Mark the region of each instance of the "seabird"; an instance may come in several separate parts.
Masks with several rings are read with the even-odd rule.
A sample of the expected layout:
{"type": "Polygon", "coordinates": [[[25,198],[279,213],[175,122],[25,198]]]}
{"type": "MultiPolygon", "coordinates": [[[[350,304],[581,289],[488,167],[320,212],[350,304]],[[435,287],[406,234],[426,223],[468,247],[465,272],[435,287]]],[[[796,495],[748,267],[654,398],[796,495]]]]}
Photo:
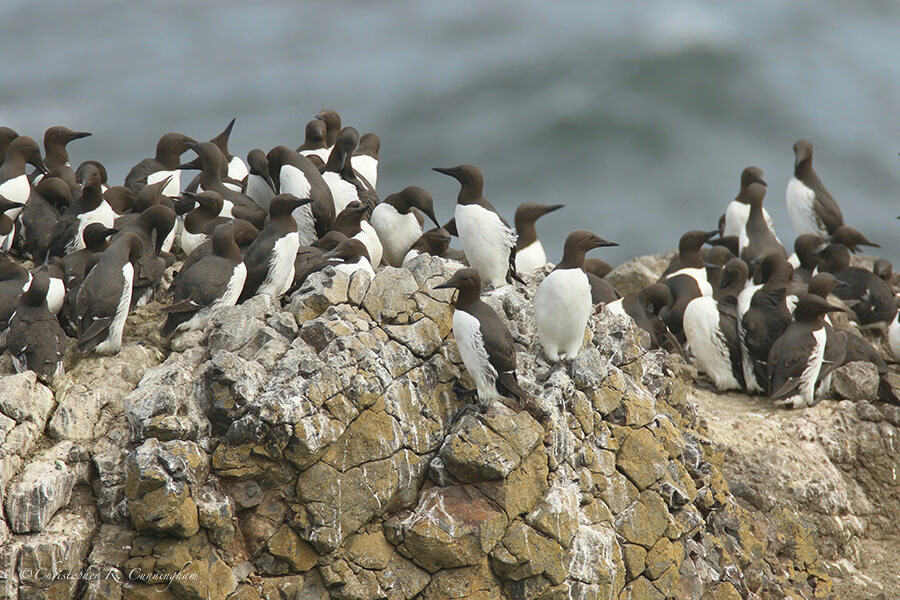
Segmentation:
{"type": "Polygon", "coordinates": [[[357,271],[361,270],[369,274],[370,278],[374,278],[375,273],[371,265],[367,249],[365,245],[359,240],[354,238],[348,238],[343,240],[333,249],[324,253],[322,257],[329,264],[334,265],[335,270],[345,273],[350,276],[357,271]]]}
{"type": "Polygon", "coordinates": [[[8,127],[0,127],[0,164],[4,163],[7,150],[11,142],[20,135],[14,130],[8,127]]]}
{"type": "Polygon", "coordinates": [[[865,325],[881,322],[891,322],[897,311],[897,307],[894,292],[879,276],[863,268],[850,266],[850,250],[842,244],[831,243],[819,255],[822,260],[819,270],[833,274],[839,282],[846,284],[837,287],[834,293],[848,305],[860,324],[865,325]]]}
{"type": "Polygon", "coordinates": [[[156,205],[148,208],[135,218],[126,222],[117,222],[115,227],[121,231],[113,237],[113,245],[117,238],[136,234],[141,241],[142,249],[141,255],[134,263],[135,268],[133,278],[133,307],[142,306],[154,298],[156,289],[168,265],[166,259],[160,255],[162,251],[162,244],[175,226],[175,212],[166,205],[156,205]]]}
{"type": "Polygon", "coordinates": [[[247,160],[249,167],[249,171],[246,182],[244,193],[249,197],[264,210],[267,211],[272,198],[277,194],[277,188],[269,171],[269,165],[267,156],[262,150],[257,148],[250,151],[247,156],[247,160]]]}
{"type": "Polygon", "coordinates": [[[341,131],[337,138],[337,142],[321,172],[324,180],[331,190],[336,214],[343,210],[350,202],[359,201],[366,205],[371,213],[378,203],[377,195],[369,183],[361,179],[352,167],[352,154],[358,145],[359,135],[355,128],[347,127],[341,131]]]}
{"type": "Polygon", "coordinates": [[[812,234],[824,237],[832,234],[844,224],[843,216],[837,203],[824,186],[812,167],[813,146],[808,140],[798,140],[793,147],[795,157],[794,172],[787,186],[786,197],[787,210],[797,235],[812,234]]]}
{"type": "Polygon", "coordinates": [[[659,281],[670,288],[673,301],[660,315],[672,333],[679,337],[683,332],[683,313],[688,304],[695,298],[702,296],[712,296],[713,290],[707,279],[706,264],[701,252],[702,245],[717,235],[719,231],[709,231],[691,230],[680,237],[678,255],[669,264],[659,281]]]}
{"type": "Polygon", "coordinates": [[[22,295],[10,323],[6,341],[6,345],[10,352],[15,370],[19,373],[29,370],[33,371],[42,379],[46,381],[56,375],[64,374],[62,359],[66,346],[66,336],[55,315],[48,307],[48,291],[51,284],[47,272],[34,272],[30,284],[22,295]]]}
{"type": "Polygon", "coordinates": [[[297,224],[291,214],[296,208],[312,202],[310,199],[301,199],[289,194],[280,194],[274,197],[270,205],[269,220],[258,236],[246,251],[244,258],[247,270],[246,280],[240,298],[241,302],[258,294],[269,294],[276,298],[280,297],[289,289],[293,282],[295,257],[300,245],[297,230],[297,224]]]}
{"type": "MultiPolygon", "coordinates": [[[[763,178],[762,170],[754,166],[748,166],[742,171],[740,181],[740,189],[735,199],[730,202],[723,217],[723,226],[720,233],[723,238],[739,236],[749,218],[750,208],[750,201],[748,195],[748,187],[755,183],[767,185],[763,178]]],[[[763,208],[765,222],[774,231],[772,220],[767,211],[763,208]]]]}
{"type": "Polygon", "coordinates": [[[302,286],[306,279],[313,273],[323,269],[330,263],[323,257],[324,253],[333,250],[344,240],[349,239],[343,233],[336,231],[330,231],[312,246],[301,246],[296,254],[295,261],[294,280],[287,294],[291,294],[302,286]]]}
{"type": "Polygon", "coordinates": [[[137,196],[128,188],[124,186],[110,186],[104,191],[103,196],[106,201],[117,215],[123,215],[131,211],[134,205],[137,196]]]}
{"type": "Polygon", "coordinates": [[[234,239],[232,224],[220,224],[212,234],[212,253],[198,261],[180,275],[177,285],[173,282],[174,294],[174,304],[161,310],[168,315],[161,333],[167,337],[178,331],[186,331],[202,329],[208,324],[211,313],[220,307],[235,305],[245,284],[247,272],[240,250],[234,239]]]}
{"type": "Polygon", "coordinates": [[[480,299],[481,280],[476,270],[467,268],[458,270],[447,282],[437,285],[435,289],[458,289],[454,304],[453,329],[459,352],[467,371],[475,382],[477,395],[482,412],[486,411],[493,401],[500,401],[502,396],[514,400],[516,409],[528,399],[527,395],[517,382],[516,373],[516,354],[512,336],[507,326],[492,308],[480,299]]]}
{"type": "MultiPolygon", "coordinates": [[[[45,131],[43,142],[45,150],[45,157],[44,162],[51,176],[59,177],[69,185],[72,195],[75,196],[80,194],[80,187],[76,181],[75,173],[70,164],[66,146],[69,142],[90,136],[92,133],[75,131],[63,126],[52,126],[45,131]]],[[[33,185],[40,181],[36,178],[33,185]]]]}
{"type": "Polygon", "coordinates": [[[65,265],[62,259],[58,257],[50,257],[46,263],[34,268],[31,272],[32,278],[38,273],[46,273],[49,279],[49,286],[46,298],[47,305],[50,311],[55,315],[59,314],[64,303],[66,295],[66,284],[65,265]]]}
{"type": "Polygon", "coordinates": [[[190,255],[198,246],[208,240],[216,227],[226,221],[231,221],[226,217],[220,217],[224,201],[220,193],[212,191],[205,191],[198,194],[186,192],[182,195],[196,202],[196,207],[184,216],[180,240],[180,246],[186,257],[190,255]]]}
{"type": "Polygon", "coordinates": [[[801,282],[808,283],[813,274],[822,262],[819,255],[827,246],[827,240],[817,235],[809,234],[803,234],[796,238],[794,244],[794,253],[796,257],[798,266],[795,265],[795,278],[799,279],[801,282]]]}
{"type": "Polygon", "coordinates": [[[799,300],[796,310],[796,320],[773,344],[767,358],[767,371],[769,383],[769,398],[778,405],[796,408],[814,406],[817,391],[822,392],[830,385],[830,375],[843,361],[845,353],[845,340],[843,334],[835,331],[825,322],[824,317],[830,312],[839,312],[844,310],[830,305],[818,295],[808,294],[799,300]]]}
{"type": "Polygon", "coordinates": [[[745,261],[734,257],[724,266],[721,284],[713,297],[702,296],[691,301],[684,313],[684,332],[696,361],[700,367],[712,380],[716,388],[721,391],[736,389],[742,390],[745,386],[742,359],[740,332],[740,322],[737,309],[737,296],[746,283],[749,271],[745,261]]]}
{"type": "Polygon", "coordinates": [[[765,257],[773,253],[779,253],[786,257],[787,255],[784,248],[766,221],[762,206],[766,191],[766,187],[760,183],[751,183],[747,189],[747,194],[750,204],[749,216],[739,235],[739,253],[742,260],[752,267],[756,261],[760,261],[765,257]]]}
{"type": "Polygon", "coordinates": [[[358,201],[353,201],[344,208],[337,216],[334,223],[334,230],[344,233],[347,237],[359,239],[366,246],[373,268],[377,268],[380,264],[383,252],[383,247],[377,234],[374,229],[364,218],[369,207],[358,201]],[[374,262],[377,257],[378,263],[374,262]]]}
{"type": "Polygon", "coordinates": [[[390,195],[372,211],[371,223],[383,247],[383,257],[386,263],[395,267],[401,266],[407,253],[422,235],[423,229],[421,217],[414,208],[425,214],[435,225],[439,225],[434,213],[432,195],[419,186],[409,186],[401,191],[390,195]]]}
{"type": "Polygon", "coordinates": [[[7,328],[9,321],[15,311],[24,288],[29,280],[29,273],[23,267],[4,256],[0,255],[0,331],[7,328]]]}
{"type": "Polygon", "coordinates": [[[860,246],[866,246],[880,248],[880,245],[870,241],[859,231],[853,227],[845,226],[841,226],[831,235],[828,241],[834,244],[840,244],[845,246],[853,253],[861,253],[860,246]]]}
{"type": "Polygon", "coordinates": [[[141,257],[143,250],[140,238],[133,232],[116,239],[99,257],[91,257],[97,262],[93,267],[90,262],[86,265],[87,274],[77,294],[75,316],[78,326],[78,340],[76,348],[81,353],[93,351],[99,354],[114,354],[121,350],[124,327],[131,305],[134,265],[141,257]]]}
{"type": "MultiPolygon", "coordinates": [[[[49,172],[42,159],[40,149],[37,144],[32,138],[25,136],[19,136],[12,140],[8,146],[4,162],[0,168],[0,196],[5,197],[8,201],[18,203],[24,206],[27,202],[31,193],[31,186],[26,170],[26,165],[30,164],[46,176],[49,172]]],[[[7,212],[8,217],[13,220],[17,219],[22,209],[14,208],[7,212]]]]}
{"type": "Polygon", "coordinates": [[[534,296],[535,326],[546,357],[558,366],[564,359],[574,369],[574,361],[583,343],[585,331],[592,309],[590,282],[583,268],[585,254],[592,249],[619,245],[603,239],[588,231],[576,230],[567,236],[562,259],[540,284],[534,296]]]}
{"type": "Polygon", "coordinates": [[[11,201],[0,195],[0,252],[8,253],[12,247],[16,232],[14,220],[6,214],[15,210],[20,211],[25,205],[18,202],[11,201]]]}
{"type": "Polygon", "coordinates": [[[358,147],[352,154],[351,165],[358,175],[366,181],[373,190],[376,188],[379,157],[381,142],[379,137],[373,133],[365,133],[360,137],[358,147]]]}
{"type": "Polygon", "coordinates": [[[72,202],[72,196],[70,188],[62,179],[55,177],[46,177],[41,180],[33,191],[27,205],[23,208],[20,218],[22,225],[23,249],[32,259],[35,264],[40,264],[46,260],[53,233],[62,214],[72,202]]]}
{"type": "Polygon", "coordinates": [[[305,156],[316,156],[324,162],[327,162],[330,152],[326,142],[326,125],[323,120],[316,118],[307,123],[305,130],[305,139],[303,144],[297,148],[297,152],[305,156]]]}
{"type": "Polygon", "coordinates": [[[194,139],[181,133],[167,133],[160,138],[157,144],[155,157],[144,159],[131,169],[125,179],[125,186],[136,194],[147,184],[157,182],[171,175],[172,179],[163,191],[168,197],[174,197],[178,195],[181,189],[180,172],[178,168],[181,163],[180,156],[189,150],[192,145],[198,143],[194,139]]]}
{"type": "Polygon", "coordinates": [[[684,356],[684,351],[681,345],[666,325],[659,315],[663,308],[669,305],[673,300],[669,287],[661,283],[655,283],[638,292],[634,292],[618,300],[608,303],[604,307],[604,311],[617,315],[627,315],[640,327],[651,335],[651,348],[661,348],[671,352],[678,352],[684,356]]]}
{"type": "Polygon", "coordinates": [[[441,227],[437,227],[424,232],[412,246],[405,256],[401,267],[408,268],[410,262],[418,256],[422,254],[428,254],[434,256],[443,257],[449,247],[451,239],[450,235],[446,230],[441,227]]]}
{"type": "MultiPolygon", "coordinates": [[[[219,148],[226,160],[227,168],[226,174],[228,178],[236,182],[243,182],[249,172],[247,166],[241,158],[242,157],[230,153],[228,145],[231,133],[236,120],[236,116],[229,123],[223,131],[209,141],[214,144],[219,148]]],[[[236,191],[241,191],[241,186],[231,183],[225,183],[226,186],[236,191]]]]}
{"type": "Polygon", "coordinates": [[[342,128],[341,117],[336,111],[329,109],[323,109],[316,114],[315,118],[324,122],[326,126],[326,130],[325,145],[330,153],[335,145],[342,128]]]}
{"type": "Polygon", "coordinates": [[[515,270],[515,246],[517,237],[507,222],[483,195],[484,178],[481,170],[472,165],[460,165],[452,168],[433,168],[438,172],[455,178],[461,185],[457,200],[454,219],[455,227],[468,263],[478,271],[484,283],[496,289],[511,282],[514,278],[520,280],[515,270]]]}
{"type": "Polygon", "coordinates": [[[584,269],[586,272],[591,273],[600,278],[604,278],[614,269],[608,262],[596,258],[588,257],[585,258],[584,269]]]}
{"type": "Polygon", "coordinates": [[[770,275],[763,286],[753,294],[749,309],[741,318],[742,360],[745,384],[748,392],[763,392],[768,381],[766,361],[773,343],[785,332],[792,322],[792,316],[786,304],[786,294],[791,278],[791,268],[784,257],[778,254],[771,254],[764,259],[763,267],[770,275]]]}
{"type": "Polygon", "coordinates": [[[564,207],[562,204],[548,205],[528,202],[520,205],[515,212],[514,221],[517,238],[516,243],[516,270],[521,273],[531,272],[547,264],[547,257],[543,246],[537,235],[535,224],[540,217],[564,207]]]}
{"type": "Polygon", "coordinates": [[[291,194],[299,198],[311,198],[312,202],[296,209],[293,215],[298,227],[298,235],[302,245],[310,245],[332,228],[336,213],[332,191],[319,171],[307,158],[284,146],[276,146],[267,155],[270,176],[275,188],[282,194],[291,194]]]}
{"type": "Polygon", "coordinates": [[[62,215],[54,232],[49,251],[51,255],[60,256],[79,250],[84,247],[82,234],[86,226],[92,223],[100,223],[112,229],[117,216],[102,196],[100,171],[95,167],[89,165],[85,170],[85,177],[83,181],[81,197],[70,205],[62,215]]]}
{"type": "Polygon", "coordinates": [[[199,183],[198,191],[214,191],[220,194],[225,201],[221,216],[239,218],[249,221],[258,228],[263,226],[265,222],[266,212],[261,208],[250,198],[242,193],[224,185],[223,178],[223,171],[227,164],[224,155],[216,145],[210,142],[191,145],[190,149],[197,153],[197,160],[179,165],[178,169],[191,169],[200,168],[199,183]]]}

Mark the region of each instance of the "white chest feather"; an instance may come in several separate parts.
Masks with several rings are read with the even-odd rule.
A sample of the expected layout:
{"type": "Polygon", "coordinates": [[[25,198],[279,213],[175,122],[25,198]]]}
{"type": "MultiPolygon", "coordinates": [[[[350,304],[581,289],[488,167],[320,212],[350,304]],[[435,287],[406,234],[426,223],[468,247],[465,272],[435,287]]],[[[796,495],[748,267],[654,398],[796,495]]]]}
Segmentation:
{"type": "Polygon", "coordinates": [[[799,405],[796,400],[793,403],[795,407],[802,406],[812,406],[814,403],[816,384],[820,374],[824,356],[827,338],[826,327],[822,327],[812,333],[815,340],[815,345],[805,368],[800,376],[800,386],[799,395],[802,401],[799,405]]]}
{"type": "Polygon", "coordinates": [[[462,360],[468,372],[476,384],[479,398],[484,401],[494,400],[500,397],[496,389],[497,370],[491,365],[483,340],[478,319],[465,311],[455,310],[453,316],[453,331],[462,360]]]}
{"type": "Polygon", "coordinates": [[[810,234],[823,236],[827,235],[827,231],[820,227],[814,209],[815,192],[809,188],[797,178],[792,176],[788,184],[786,192],[786,202],[788,213],[797,235],[810,234]]]}
{"type": "Polygon", "coordinates": [[[361,240],[366,246],[372,266],[376,268],[380,266],[382,260],[383,250],[383,246],[377,232],[368,221],[363,220],[360,224],[362,232],[353,237],[361,240]]]}
{"type": "Polygon", "coordinates": [[[299,237],[295,231],[280,238],[275,244],[270,259],[268,272],[265,280],[258,290],[257,294],[268,294],[277,298],[283,295],[293,282],[294,272],[294,263],[299,245],[299,237]]]}
{"type": "Polygon", "coordinates": [[[129,261],[123,265],[122,272],[124,280],[121,295],[111,324],[109,328],[107,338],[95,347],[94,351],[99,354],[112,354],[117,352],[121,349],[122,343],[122,337],[131,302],[134,271],[133,266],[129,261]]]}
{"type": "Polygon", "coordinates": [[[322,161],[327,163],[328,157],[329,159],[331,149],[327,148],[321,148],[313,150],[304,150],[299,153],[304,156],[308,156],[312,155],[317,156],[322,159],[322,161]]]}
{"type": "Polygon", "coordinates": [[[708,374],[719,390],[739,389],[740,385],[733,373],[730,355],[723,332],[719,328],[719,313],[717,303],[712,297],[700,297],[691,301],[685,309],[683,321],[685,335],[698,365],[708,374]]]}
{"type": "Polygon", "coordinates": [[[283,165],[279,174],[281,193],[287,193],[292,194],[301,199],[307,199],[311,190],[311,185],[306,176],[301,170],[291,165],[283,165]]]}
{"type": "Polygon", "coordinates": [[[752,298],[757,291],[763,287],[762,284],[753,284],[748,282],[748,283],[738,295],[738,314],[740,318],[749,310],[752,298]]]}
{"type": "Polygon", "coordinates": [[[540,241],[536,239],[533,243],[516,252],[516,270],[521,273],[529,272],[544,266],[547,262],[546,253],[540,241]]]}
{"type": "Polygon", "coordinates": [[[185,227],[181,232],[180,241],[180,245],[186,256],[191,254],[197,247],[210,238],[204,233],[191,234],[185,227]]]}
{"type": "Polygon", "coordinates": [[[349,203],[358,200],[358,193],[356,187],[343,179],[339,174],[330,171],[323,174],[323,178],[331,190],[334,202],[336,215],[340,213],[349,203]]]}
{"type": "Polygon", "coordinates": [[[361,270],[369,274],[370,278],[375,278],[375,273],[370,263],[366,258],[361,256],[355,263],[340,263],[334,266],[335,270],[351,276],[356,272],[361,270]]]}
{"type": "Polygon", "coordinates": [[[163,194],[169,197],[178,197],[180,190],[180,170],[175,170],[173,171],[159,171],[149,174],[147,178],[147,184],[151,185],[163,180],[167,177],[172,176],[171,180],[166,185],[162,191],[163,194]]]}
{"type": "Polygon", "coordinates": [[[550,273],[539,286],[534,297],[535,320],[537,332],[547,357],[554,362],[563,358],[575,359],[582,345],[588,320],[592,309],[590,284],[586,275],[580,268],[558,269],[550,273]]]}
{"type": "Polygon", "coordinates": [[[373,189],[376,187],[377,179],[378,160],[371,156],[367,155],[358,155],[352,157],[351,162],[353,169],[360,175],[366,179],[373,189]]]}
{"type": "Polygon", "coordinates": [[[497,287],[505,285],[509,264],[509,256],[516,239],[514,232],[502,222],[497,214],[477,204],[464,205],[456,204],[455,218],[462,248],[471,266],[478,270],[484,283],[497,287]]]}
{"type": "Polygon", "coordinates": [[[229,163],[228,170],[228,177],[237,181],[242,181],[250,173],[243,159],[238,156],[234,156],[229,163]]]}
{"type": "Polygon", "coordinates": [[[263,177],[253,174],[249,174],[247,180],[246,193],[253,201],[267,212],[271,201],[275,194],[272,189],[263,177]]]}
{"type": "Polygon", "coordinates": [[[896,361],[900,361],[900,310],[891,323],[888,330],[888,340],[891,353],[896,361]]]}
{"type": "Polygon", "coordinates": [[[67,248],[70,253],[84,248],[85,247],[82,235],[85,228],[92,223],[100,223],[109,228],[113,227],[117,214],[104,199],[97,208],[89,212],[82,213],[78,217],[79,225],[75,237],[67,248]]]}
{"type": "Polygon", "coordinates": [[[51,277],[47,297],[47,302],[49,310],[54,314],[58,314],[62,307],[65,297],[65,286],[62,279],[59,279],[51,277]]]}
{"type": "Polygon", "coordinates": [[[668,275],[666,279],[672,278],[676,276],[683,275],[689,276],[695,280],[703,296],[711,296],[713,292],[712,288],[708,281],[706,270],[705,268],[699,268],[685,267],[674,272],[668,275]]]}
{"type": "MultiPolygon", "coordinates": [[[[16,202],[24,204],[28,201],[31,193],[31,186],[25,173],[6,181],[0,184],[0,194],[8,200],[12,202],[16,202]]],[[[10,219],[15,220],[21,212],[22,208],[14,208],[5,212],[10,219]]]]}
{"type": "MultiPolygon", "coordinates": [[[[732,236],[739,236],[744,228],[749,218],[750,205],[731,200],[726,210],[723,237],[732,236]]],[[[764,217],[770,230],[774,231],[774,226],[771,218],[767,210],[763,208],[764,217]]]]}
{"type": "Polygon", "coordinates": [[[422,233],[422,229],[418,221],[412,212],[405,215],[401,214],[391,204],[380,204],[372,211],[371,224],[378,236],[383,246],[383,254],[387,263],[396,267],[401,266],[406,254],[422,233]]]}

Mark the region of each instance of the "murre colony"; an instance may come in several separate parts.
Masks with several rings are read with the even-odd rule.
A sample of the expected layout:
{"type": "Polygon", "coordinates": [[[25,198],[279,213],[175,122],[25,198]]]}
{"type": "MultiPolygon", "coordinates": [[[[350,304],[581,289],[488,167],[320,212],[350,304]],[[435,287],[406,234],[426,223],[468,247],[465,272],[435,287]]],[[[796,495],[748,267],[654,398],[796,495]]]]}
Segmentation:
{"type": "Polygon", "coordinates": [[[110,181],[102,162],[87,159],[73,170],[67,144],[91,134],[59,126],[49,127],[43,137],[44,153],[34,139],[0,127],[0,329],[17,370],[32,370],[45,380],[62,372],[68,337],[77,353],[118,353],[131,310],[156,300],[167,317],[162,332],[167,337],[206,327],[213,311],[264,293],[278,298],[299,288],[310,274],[327,268],[372,277],[382,267],[402,268],[423,252],[457,264],[456,275],[435,287],[454,290],[453,333],[474,389],[456,386],[460,396],[475,396],[482,411],[501,401],[516,409],[535,410],[516,374],[517,353],[534,352],[546,367],[542,380],[577,359],[593,312],[608,310],[647,330],[654,345],[692,360],[717,389],[767,394],[777,405],[807,407],[828,394],[832,372],[846,362],[868,361],[879,371],[879,398],[896,403],[884,354],[900,360],[900,330],[891,263],[880,258],[869,271],[850,259],[863,246],[878,247],[845,223],[842,211],[812,167],[813,145],[804,139],[794,145],[794,172],[786,188],[786,205],[798,238],[786,249],[763,205],[768,189],[760,167],[744,168],[735,200],[725,204],[716,229],[689,230],[677,239],[677,253],[658,280],[624,297],[605,278],[611,267],[587,252],[616,244],[582,228],[570,233],[562,249],[545,248],[536,234],[538,218],[567,219],[563,204],[521,203],[512,225],[486,198],[487,177],[471,163],[433,169],[460,184],[452,218],[441,228],[438,213],[451,213],[449,201],[438,202],[419,185],[389,191],[382,202],[376,188],[381,142],[377,135],[343,125],[338,112],[323,109],[305,126],[303,143],[250,149],[245,160],[229,151],[229,138],[236,121],[205,142],[179,132],[160,135],[153,157],[137,162],[120,185],[110,181]],[[539,347],[527,349],[517,342],[504,320],[481,297],[518,286],[526,272],[544,276],[532,299],[539,347]],[[183,186],[182,171],[198,170],[200,174],[183,186]],[[171,284],[163,276],[180,262],[171,284]],[[457,236],[463,252],[450,247],[451,236],[457,236]]]}

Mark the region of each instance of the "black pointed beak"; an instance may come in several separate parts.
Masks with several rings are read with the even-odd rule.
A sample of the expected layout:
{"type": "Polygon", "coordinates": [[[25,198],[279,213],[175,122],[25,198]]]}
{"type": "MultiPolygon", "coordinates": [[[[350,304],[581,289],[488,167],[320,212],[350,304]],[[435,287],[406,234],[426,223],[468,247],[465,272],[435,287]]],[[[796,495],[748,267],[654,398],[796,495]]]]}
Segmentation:
{"type": "Polygon", "coordinates": [[[721,266],[713,263],[707,262],[706,261],[705,266],[708,269],[718,270],[722,270],[724,268],[721,266]]]}
{"type": "Polygon", "coordinates": [[[324,116],[320,113],[316,113],[313,118],[319,120],[323,121],[325,120],[324,116]]]}
{"type": "Polygon", "coordinates": [[[315,201],[311,198],[299,199],[299,198],[291,202],[294,209],[313,203],[315,201]]]}
{"type": "Polygon", "coordinates": [[[825,313],[834,312],[846,312],[844,308],[839,307],[835,306],[830,306],[828,307],[823,309],[825,313]]]}
{"type": "Polygon", "coordinates": [[[105,230],[105,237],[110,237],[118,233],[119,233],[119,229],[114,228],[110,228],[105,230]]]}
{"type": "Polygon", "coordinates": [[[845,289],[849,287],[849,283],[845,281],[840,280],[836,280],[834,285],[834,289],[845,289]]]}
{"type": "Polygon", "coordinates": [[[436,167],[432,169],[433,171],[450,176],[456,178],[456,173],[453,168],[446,168],[436,167]]]}
{"type": "Polygon", "coordinates": [[[264,180],[273,192],[277,195],[278,191],[274,182],[271,176],[268,171],[266,171],[260,175],[264,180]]]}
{"type": "Polygon", "coordinates": [[[456,285],[449,281],[435,286],[434,285],[433,289],[455,289],[456,285]]]}
{"type": "Polygon", "coordinates": [[[766,181],[761,179],[758,182],[764,186],[767,187],[768,185],[766,181]]]}
{"type": "Polygon", "coordinates": [[[37,157],[30,162],[39,172],[46,176],[51,175],[49,170],[44,163],[43,160],[37,157]]]}
{"type": "Polygon", "coordinates": [[[220,135],[224,137],[229,137],[232,131],[234,125],[236,121],[236,117],[234,117],[220,135]]]}
{"type": "Polygon", "coordinates": [[[177,167],[178,170],[202,170],[202,164],[198,156],[193,160],[182,164],[177,167]]]}
{"type": "Polygon", "coordinates": [[[721,235],[720,234],[719,230],[717,230],[707,231],[704,237],[704,242],[708,242],[717,236],[721,235]]]}
{"type": "Polygon", "coordinates": [[[71,141],[88,137],[93,134],[89,132],[74,132],[68,136],[68,141],[71,141]]]}
{"type": "Polygon", "coordinates": [[[592,249],[596,248],[605,247],[616,247],[620,245],[615,242],[605,240],[601,238],[596,238],[592,245],[592,249]]]}
{"type": "Polygon", "coordinates": [[[565,207],[565,205],[563,204],[556,204],[554,205],[550,205],[545,207],[542,214],[548,214],[555,211],[565,207]]]}
{"type": "Polygon", "coordinates": [[[435,215],[433,209],[428,209],[430,210],[424,211],[427,217],[438,227],[440,227],[440,225],[437,220],[435,215]]]}

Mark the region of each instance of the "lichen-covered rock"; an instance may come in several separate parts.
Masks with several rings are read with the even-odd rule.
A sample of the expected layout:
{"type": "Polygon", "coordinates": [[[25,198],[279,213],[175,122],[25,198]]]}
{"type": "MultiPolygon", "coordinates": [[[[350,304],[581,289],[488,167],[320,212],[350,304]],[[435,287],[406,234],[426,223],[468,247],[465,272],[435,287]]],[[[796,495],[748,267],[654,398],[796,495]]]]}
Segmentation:
{"type": "Polygon", "coordinates": [[[288,309],[296,319],[297,323],[302,324],[319,316],[330,306],[348,302],[348,294],[351,278],[344,272],[336,271],[331,267],[326,267],[325,269],[311,274],[297,292],[292,295],[288,309]]]}
{"type": "Polygon", "coordinates": [[[434,572],[444,568],[478,565],[500,540],[508,524],[506,515],[496,509],[492,503],[472,486],[454,486],[445,488],[433,488],[427,491],[414,512],[402,524],[403,546],[405,553],[415,562],[430,572],[434,572]]]}
{"type": "Polygon", "coordinates": [[[12,530],[16,533],[38,532],[43,530],[57,511],[68,505],[76,479],[75,473],[64,461],[52,456],[56,449],[52,449],[29,464],[22,473],[6,490],[5,506],[7,519],[12,530]]]}
{"type": "Polygon", "coordinates": [[[471,483],[506,478],[536,446],[543,434],[543,428],[526,413],[513,413],[504,407],[482,418],[467,414],[460,419],[441,447],[439,454],[448,471],[460,481],[471,483]]]}
{"type": "Polygon", "coordinates": [[[197,506],[191,495],[191,485],[196,486],[203,480],[208,469],[206,457],[193,442],[173,441],[162,443],[151,437],[130,455],[127,460],[125,490],[130,515],[136,529],[140,532],[188,537],[197,533],[199,526],[197,506]]]}
{"type": "Polygon", "coordinates": [[[159,349],[136,343],[125,345],[118,354],[111,356],[89,356],[84,358],[68,371],[65,380],[57,387],[56,398],[58,405],[49,423],[48,434],[57,439],[80,440],[92,440],[102,436],[124,409],[123,399],[139,384],[146,370],[155,366],[161,362],[163,355],[159,349]]]}
{"type": "Polygon", "coordinates": [[[879,376],[876,366],[871,363],[858,361],[843,365],[834,371],[832,378],[832,389],[838,397],[849,400],[865,400],[870,401],[875,400],[878,394],[879,376]]]}
{"type": "Polygon", "coordinates": [[[0,413],[20,423],[27,421],[34,423],[42,431],[54,405],[54,396],[50,389],[38,381],[36,374],[32,371],[26,371],[19,374],[0,377],[0,413]]]}
{"type": "Polygon", "coordinates": [[[402,324],[409,322],[412,295],[420,288],[412,274],[408,270],[391,267],[384,267],[378,272],[368,288],[363,304],[364,308],[375,322],[396,323],[402,324]]]}

